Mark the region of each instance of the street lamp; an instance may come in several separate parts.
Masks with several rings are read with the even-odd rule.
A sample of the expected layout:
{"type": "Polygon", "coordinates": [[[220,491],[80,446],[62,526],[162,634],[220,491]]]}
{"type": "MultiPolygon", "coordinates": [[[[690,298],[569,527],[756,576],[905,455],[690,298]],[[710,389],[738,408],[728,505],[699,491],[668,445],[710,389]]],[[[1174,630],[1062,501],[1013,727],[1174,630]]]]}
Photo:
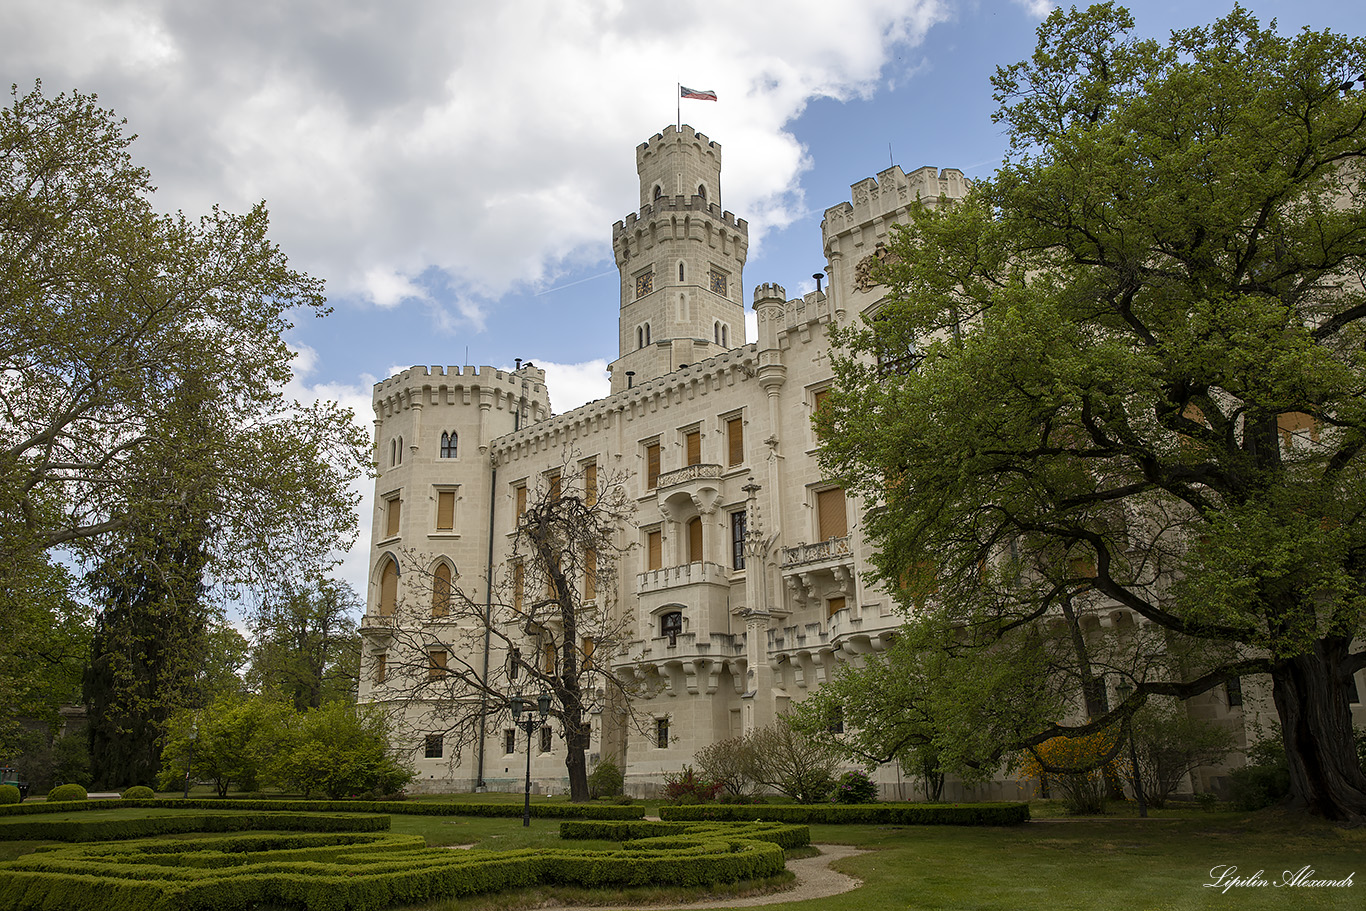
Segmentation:
{"type": "MultiPolygon", "coordinates": [[[[1132,714],[1128,726],[1129,751],[1132,770],[1132,779],[1140,817],[1144,818],[1148,816],[1145,796],[1143,791],[1132,727],[1132,714]]],[[[1116,692],[1122,702],[1126,701],[1133,692],[1133,687],[1125,680],[1116,685],[1116,692]]]]}
{"type": "Polygon", "coordinates": [[[197,720],[192,719],[192,723],[190,735],[189,757],[187,761],[187,769],[185,775],[184,798],[188,800],[191,784],[191,774],[195,745],[197,738],[197,720]]]}
{"type": "Polygon", "coordinates": [[[526,731],[528,737],[524,799],[523,827],[530,827],[530,782],[532,737],[535,731],[545,724],[551,708],[551,695],[543,690],[538,697],[534,708],[538,711],[533,711],[533,705],[519,693],[512,698],[511,703],[513,722],[526,731]],[[525,713],[525,718],[520,717],[525,713]]]}

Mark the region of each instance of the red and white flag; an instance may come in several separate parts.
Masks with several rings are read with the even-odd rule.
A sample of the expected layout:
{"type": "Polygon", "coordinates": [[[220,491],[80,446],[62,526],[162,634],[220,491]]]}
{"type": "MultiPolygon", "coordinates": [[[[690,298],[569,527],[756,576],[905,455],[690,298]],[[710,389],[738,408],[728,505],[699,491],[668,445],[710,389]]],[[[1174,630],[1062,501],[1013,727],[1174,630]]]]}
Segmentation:
{"type": "Polygon", "coordinates": [[[715,91],[705,90],[695,90],[680,85],[680,98],[685,99],[711,101],[718,101],[715,91]]]}

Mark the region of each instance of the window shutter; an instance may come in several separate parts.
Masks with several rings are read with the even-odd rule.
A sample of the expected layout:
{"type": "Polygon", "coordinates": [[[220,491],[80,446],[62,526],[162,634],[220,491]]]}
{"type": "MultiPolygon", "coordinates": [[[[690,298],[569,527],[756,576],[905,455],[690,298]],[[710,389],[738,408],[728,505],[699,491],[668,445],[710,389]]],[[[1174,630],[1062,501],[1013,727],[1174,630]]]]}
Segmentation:
{"type": "Polygon", "coordinates": [[[438,496],[436,528],[440,531],[452,531],[454,526],[455,491],[439,491],[438,496]]]}
{"type": "Polygon", "coordinates": [[[396,497],[387,501],[386,515],[387,521],[386,536],[391,537],[399,534],[401,515],[401,499],[396,497]]]}
{"type": "Polygon", "coordinates": [[[686,447],[687,459],[686,464],[690,466],[700,464],[701,460],[701,455],[700,432],[693,431],[686,434],[686,447]]]}
{"type": "Polygon", "coordinates": [[[392,616],[395,611],[397,597],[398,579],[398,571],[397,566],[393,560],[389,559],[386,563],[381,575],[380,592],[380,616],[392,616]]]}
{"type": "Polygon", "coordinates": [[[449,564],[441,563],[437,567],[434,573],[433,588],[433,596],[431,614],[434,619],[448,616],[452,579],[449,564]]]}
{"type": "Polygon", "coordinates": [[[513,564],[513,606],[519,610],[523,607],[525,584],[525,575],[524,564],[518,563],[513,564]]]}
{"type": "Polygon", "coordinates": [[[525,484],[516,488],[516,517],[519,518],[524,515],[527,509],[527,489],[525,484]]]}
{"type": "Polygon", "coordinates": [[[597,468],[595,463],[590,463],[584,467],[584,479],[585,501],[587,505],[591,506],[596,503],[597,495],[597,468]]]}
{"type": "Polygon", "coordinates": [[[822,491],[817,494],[818,528],[818,539],[822,541],[847,535],[848,531],[844,491],[841,487],[822,491]]]}
{"type": "Polygon", "coordinates": [[[429,651],[429,679],[434,680],[446,678],[448,654],[445,650],[434,649],[429,651]]]}
{"type": "Polygon", "coordinates": [[[704,558],[703,553],[703,527],[701,518],[695,517],[688,522],[689,551],[689,562],[702,562],[704,558]]]}
{"type": "Polygon", "coordinates": [[[744,463],[743,422],[741,418],[735,418],[727,421],[728,453],[728,465],[733,466],[744,463]]]}
{"type": "Polygon", "coordinates": [[[583,560],[584,582],[584,597],[585,601],[596,599],[597,555],[595,549],[585,549],[583,560]]]}
{"type": "Polygon", "coordinates": [[[658,484],[658,480],[660,473],[660,447],[658,443],[647,445],[647,489],[655,489],[658,484]]]}
{"type": "MultiPolygon", "coordinates": [[[[813,394],[813,417],[819,414],[827,402],[829,395],[829,389],[824,389],[813,394]]],[[[819,432],[814,435],[819,439],[819,432]]]]}
{"type": "Polygon", "coordinates": [[[829,599],[827,603],[828,607],[828,613],[831,617],[838,611],[843,610],[846,605],[846,598],[838,596],[829,599]]]}
{"type": "Polygon", "coordinates": [[[561,496],[561,474],[557,474],[551,475],[548,479],[549,496],[550,500],[558,500],[561,496]]]}
{"type": "Polygon", "coordinates": [[[375,684],[383,684],[386,678],[387,664],[387,653],[382,652],[375,656],[375,662],[373,680],[375,684]]]}
{"type": "Polygon", "coordinates": [[[652,570],[660,569],[662,566],[662,533],[659,531],[650,531],[647,536],[647,545],[648,560],[647,569],[652,570]]]}

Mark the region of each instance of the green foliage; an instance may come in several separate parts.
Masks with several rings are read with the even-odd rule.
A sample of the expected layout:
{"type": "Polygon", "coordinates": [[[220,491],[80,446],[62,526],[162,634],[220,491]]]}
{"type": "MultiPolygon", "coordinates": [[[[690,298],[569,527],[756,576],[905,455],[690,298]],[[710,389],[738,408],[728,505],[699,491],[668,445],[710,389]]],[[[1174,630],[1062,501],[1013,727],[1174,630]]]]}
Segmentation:
{"type": "Polygon", "coordinates": [[[89,798],[85,788],[76,784],[62,784],[49,791],[45,799],[50,802],[62,802],[85,801],[89,798]]]}
{"type": "Polygon", "coordinates": [[[1145,798],[1154,807],[1162,807],[1188,774],[1200,766],[1213,765],[1224,759],[1234,748],[1233,735],[1227,728],[1192,718],[1183,705],[1172,700],[1153,699],[1134,716],[1132,729],[1145,798]]]}
{"type": "Polygon", "coordinates": [[[162,771],[158,784],[164,790],[174,790],[182,785],[187,769],[193,780],[211,780],[220,796],[225,796],[232,784],[245,791],[256,790],[269,774],[273,763],[295,735],[300,720],[289,707],[266,697],[244,697],[231,694],[219,698],[203,710],[184,710],[170,720],[166,744],[161,755],[162,771]]]}
{"type": "Polygon", "coordinates": [[[561,822],[559,833],[562,839],[619,841],[623,842],[685,834],[696,836],[712,835],[728,839],[737,837],[771,842],[787,850],[810,845],[810,831],[808,826],[758,821],[745,824],[650,821],[610,822],[597,821],[589,822],[561,822]]]}
{"type": "Polygon", "coordinates": [[[1284,745],[1280,730],[1276,728],[1271,735],[1260,740],[1246,750],[1247,764],[1230,772],[1231,803],[1236,810],[1249,811],[1270,807],[1284,800],[1290,791],[1290,778],[1284,745]]]}
{"type": "MultiPolygon", "coordinates": [[[[153,800],[105,800],[61,805],[30,803],[0,808],[0,817],[93,810],[117,809],[129,806],[163,809],[243,810],[274,812],[303,812],[326,813],[340,812],[430,816],[469,816],[489,818],[521,818],[524,809],[520,803],[431,802],[354,800],[203,799],[160,798],[153,800]]],[[[643,818],[644,806],[636,804],[617,805],[533,803],[530,808],[532,817],[555,819],[599,819],[628,820],[643,818]]]]}
{"type": "Polygon", "coordinates": [[[334,701],[355,701],[360,647],[355,618],[365,608],[348,584],[327,578],[302,588],[287,583],[259,608],[253,620],[254,635],[248,679],[256,690],[291,702],[300,713],[334,701]]]}
{"type": "Polygon", "coordinates": [[[751,758],[749,777],[757,783],[771,787],[801,803],[815,803],[826,799],[834,785],[834,776],[839,763],[839,754],[828,742],[806,734],[792,717],[783,715],[770,726],[754,730],[749,736],[748,750],[751,758]]]}
{"type": "Polygon", "coordinates": [[[33,840],[51,840],[72,842],[111,841],[188,833],[286,830],[327,832],[344,831],[379,831],[389,829],[389,818],[385,816],[336,815],[330,816],[281,813],[232,814],[206,815],[177,814],[126,819],[76,820],[42,820],[0,821],[0,841],[33,840]]]}
{"type": "Polygon", "coordinates": [[[904,804],[883,804],[848,806],[838,805],[727,805],[675,807],[665,806],[660,807],[660,819],[668,821],[702,820],[723,821],[762,820],[814,824],[987,825],[1013,825],[1029,821],[1028,804],[974,803],[958,805],[904,804]]]}
{"type": "Polygon", "coordinates": [[[833,789],[832,798],[836,803],[847,804],[857,804],[872,803],[877,799],[878,787],[871,779],[867,773],[860,770],[847,771],[839,777],[833,789]]]}
{"type": "Polygon", "coordinates": [[[155,799],[155,793],[151,788],[139,785],[135,785],[125,790],[122,795],[122,799],[127,800],[142,800],[155,799]]]}
{"type": "Polygon", "coordinates": [[[0,805],[19,804],[22,799],[19,788],[11,784],[0,785],[0,805]]]}
{"type": "MultiPolygon", "coordinates": [[[[942,767],[993,769],[1012,752],[1055,736],[1102,672],[1131,684],[1131,699],[1198,696],[1237,674],[1272,674],[1295,758],[1289,767],[1296,798],[1332,818],[1366,814],[1366,781],[1352,748],[1343,669],[1358,666],[1366,621],[1366,461],[1361,342],[1366,332],[1366,208],[1360,176],[1366,156],[1366,96],[1338,88],[1366,68],[1366,40],[1307,30],[1285,37],[1238,8],[1211,26],[1175,32],[1167,43],[1133,37],[1129,14],[1106,4],[1049,15],[1031,59],[999,70],[993,82],[1012,153],[992,179],[978,181],[962,205],[921,207],[889,243],[886,300],[873,320],[839,333],[835,391],[820,417],[824,471],[873,504],[863,525],[881,581],[914,617],[906,635],[940,657],[897,658],[910,683],[894,688],[870,752],[930,743],[942,767]],[[1120,607],[1148,621],[1100,638],[1081,630],[1120,607]],[[902,373],[878,365],[914,345],[918,368],[902,373]],[[981,726],[951,707],[955,693],[985,710],[981,726]]],[[[1085,720],[1108,723],[1094,697],[1085,720]]]]}
{"type": "Polygon", "coordinates": [[[624,781],[624,772],[612,759],[602,759],[588,776],[589,797],[593,799],[597,799],[605,797],[617,797],[623,795],[624,781]]]}
{"type": "Polygon", "coordinates": [[[721,783],[708,780],[696,773],[691,765],[685,765],[680,773],[665,773],[664,797],[677,805],[713,802],[722,788],[721,783]]]}
{"type": "Polygon", "coordinates": [[[708,780],[722,784],[724,798],[748,798],[755,791],[755,782],[751,776],[755,759],[748,736],[741,736],[716,741],[698,751],[693,758],[697,767],[708,780]]]}
{"type": "Polygon", "coordinates": [[[413,774],[389,755],[387,720],[380,711],[336,701],[303,715],[298,728],[286,742],[270,768],[269,779],[280,785],[296,788],[306,797],[320,793],[334,799],[349,796],[394,794],[402,790],[413,774]]]}

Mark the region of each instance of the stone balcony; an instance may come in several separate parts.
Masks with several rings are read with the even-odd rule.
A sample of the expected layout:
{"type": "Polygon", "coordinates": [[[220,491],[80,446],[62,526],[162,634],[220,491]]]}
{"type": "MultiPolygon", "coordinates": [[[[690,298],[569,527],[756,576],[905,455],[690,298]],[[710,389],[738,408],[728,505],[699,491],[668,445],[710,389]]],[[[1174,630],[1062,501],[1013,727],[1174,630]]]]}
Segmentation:
{"type": "Polygon", "coordinates": [[[638,575],[637,592],[642,595],[699,584],[729,585],[729,571],[724,565],[702,562],[695,562],[648,571],[638,575]]]}
{"type": "Polygon", "coordinates": [[[709,512],[721,498],[724,486],[722,465],[712,463],[702,463],[681,468],[661,474],[657,480],[656,493],[661,511],[667,516],[671,517],[683,514],[692,509],[702,512],[709,512]]]}
{"type": "Polygon", "coordinates": [[[793,569],[810,567],[814,568],[842,563],[849,563],[853,561],[852,540],[850,536],[832,538],[812,544],[801,543],[791,547],[782,547],[782,568],[784,572],[793,569]]]}

